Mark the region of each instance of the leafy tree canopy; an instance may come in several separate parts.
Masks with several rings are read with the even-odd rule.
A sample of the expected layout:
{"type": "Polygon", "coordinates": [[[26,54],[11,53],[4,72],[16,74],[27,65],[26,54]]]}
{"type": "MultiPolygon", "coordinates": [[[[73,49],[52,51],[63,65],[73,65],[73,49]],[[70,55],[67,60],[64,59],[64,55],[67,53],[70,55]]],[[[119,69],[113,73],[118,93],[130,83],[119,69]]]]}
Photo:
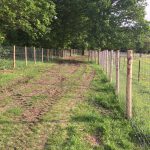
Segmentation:
{"type": "Polygon", "coordinates": [[[92,49],[109,49],[132,48],[143,47],[146,34],[149,30],[149,22],[144,20],[145,12],[146,0],[25,0],[27,1],[15,0],[10,1],[8,0],[1,0],[0,5],[0,36],[5,38],[1,38],[0,42],[13,44],[28,45],[32,44],[45,47],[58,48],[69,48],[92,49]]]}

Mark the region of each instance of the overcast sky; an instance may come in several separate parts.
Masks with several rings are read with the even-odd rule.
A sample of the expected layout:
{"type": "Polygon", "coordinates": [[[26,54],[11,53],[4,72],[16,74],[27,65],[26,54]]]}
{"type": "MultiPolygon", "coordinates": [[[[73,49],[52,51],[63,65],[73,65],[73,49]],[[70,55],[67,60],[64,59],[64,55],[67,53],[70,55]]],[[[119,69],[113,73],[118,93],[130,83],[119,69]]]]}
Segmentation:
{"type": "Polygon", "coordinates": [[[146,14],[147,14],[145,18],[150,21],[150,0],[147,0],[148,5],[146,9],[146,14]]]}

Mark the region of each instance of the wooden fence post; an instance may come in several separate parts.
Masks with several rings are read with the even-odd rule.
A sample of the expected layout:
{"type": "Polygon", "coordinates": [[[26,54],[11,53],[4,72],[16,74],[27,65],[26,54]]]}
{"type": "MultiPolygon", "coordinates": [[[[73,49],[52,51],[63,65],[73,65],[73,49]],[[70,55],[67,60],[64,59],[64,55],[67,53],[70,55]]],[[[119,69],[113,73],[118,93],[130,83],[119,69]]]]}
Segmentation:
{"type": "Polygon", "coordinates": [[[99,51],[99,65],[101,65],[101,51],[99,51]]]}
{"type": "Polygon", "coordinates": [[[119,78],[119,52],[121,51],[117,50],[116,53],[116,95],[120,94],[119,93],[119,86],[120,88],[119,83],[120,85],[119,78]]]}
{"type": "Polygon", "coordinates": [[[63,48],[63,58],[65,58],[65,50],[63,48]]]}
{"type": "Polygon", "coordinates": [[[110,82],[112,82],[112,78],[113,68],[113,50],[111,50],[110,55],[110,69],[109,76],[110,82]]]}
{"type": "Polygon", "coordinates": [[[127,118],[130,119],[132,118],[132,70],[133,56],[133,52],[132,50],[128,50],[127,55],[127,76],[126,91],[126,110],[127,118]]]}
{"type": "Polygon", "coordinates": [[[139,60],[139,64],[138,71],[138,82],[140,82],[140,78],[141,68],[141,60],[139,60]]]}
{"type": "Polygon", "coordinates": [[[53,61],[54,58],[54,50],[52,48],[51,53],[51,57],[53,61]]]}
{"type": "Polygon", "coordinates": [[[49,61],[49,49],[47,49],[47,61],[49,61]]]}
{"type": "Polygon", "coordinates": [[[90,51],[88,49],[88,63],[90,60],[90,51]]]}
{"type": "Polygon", "coordinates": [[[103,63],[104,67],[104,71],[106,72],[106,50],[104,50],[104,54],[103,58],[104,56],[103,62],[104,60],[104,65],[103,63]]]}
{"type": "Polygon", "coordinates": [[[102,51],[100,51],[100,63],[102,67],[102,51]]]}
{"type": "Polygon", "coordinates": [[[13,51],[13,67],[15,70],[16,66],[16,46],[14,44],[13,51]]]}
{"type": "Polygon", "coordinates": [[[62,50],[64,51],[64,58],[66,58],[66,50],[62,50]]]}
{"type": "Polygon", "coordinates": [[[108,70],[108,50],[106,50],[106,72],[107,76],[109,71],[108,70]]]}
{"type": "Polygon", "coordinates": [[[103,67],[104,59],[104,51],[102,51],[101,58],[102,56],[101,60],[102,66],[103,71],[104,69],[104,65],[103,67]]]}
{"type": "Polygon", "coordinates": [[[105,72],[105,49],[103,52],[103,69],[105,72]]]}
{"type": "Polygon", "coordinates": [[[34,46],[34,62],[36,65],[36,50],[34,46]]]}
{"type": "Polygon", "coordinates": [[[99,57],[100,51],[98,49],[97,53],[98,51],[98,66],[100,63],[100,55],[99,57]]]}
{"type": "Polygon", "coordinates": [[[72,56],[72,50],[70,48],[69,53],[70,51],[70,56],[72,56]]]}
{"type": "Polygon", "coordinates": [[[97,51],[95,49],[94,52],[95,62],[96,64],[97,55],[97,51]]]}
{"type": "Polygon", "coordinates": [[[90,54],[90,61],[92,61],[92,55],[91,50],[89,50],[90,54]]]}
{"type": "Polygon", "coordinates": [[[93,61],[93,51],[91,49],[91,61],[93,61]]]}
{"type": "Polygon", "coordinates": [[[42,47],[42,64],[44,60],[44,52],[42,47]]]}
{"type": "Polygon", "coordinates": [[[28,65],[28,61],[27,54],[27,47],[25,45],[25,59],[26,67],[28,65]]]}

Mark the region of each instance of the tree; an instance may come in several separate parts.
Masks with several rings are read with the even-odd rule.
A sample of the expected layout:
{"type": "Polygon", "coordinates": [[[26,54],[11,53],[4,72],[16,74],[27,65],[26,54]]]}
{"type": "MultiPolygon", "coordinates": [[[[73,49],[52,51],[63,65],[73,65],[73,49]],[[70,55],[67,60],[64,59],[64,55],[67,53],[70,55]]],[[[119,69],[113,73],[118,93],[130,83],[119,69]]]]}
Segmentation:
{"type": "MultiPolygon", "coordinates": [[[[0,3],[0,35],[6,39],[5,41],[10,43],[25,45],[34,45],[59,49],[65,48],[94,49],[118,49],[122,48],[126,49],[131,48],[136,48],[137,44],[142,44],[142,38],[149,25],[149,23],[144,20],[145,12],[146,0],[90,0],[83,0],[85,1],[77,0],[28,0],[24,1],[18,0],[12,0],[11,2],[8,0],[2,0],[0,3]]],[[[1,42],[5,40],[0,40],[1,42]]]]}
{"type": "Polygon", "coordinates": [[[0,30],[1,34],[5,37],[6,41],[11,44],[15,44],[20,45],[20,43],[23,44],[33,44],[39,37],[43,37],[47,32],[50,32],[50,25],[52,22],[53,18],[55,15],[55,5],[52,1],[48,0],[28,0],[24,1],[20,0],[1,0],[0,5],[0,30]]]}

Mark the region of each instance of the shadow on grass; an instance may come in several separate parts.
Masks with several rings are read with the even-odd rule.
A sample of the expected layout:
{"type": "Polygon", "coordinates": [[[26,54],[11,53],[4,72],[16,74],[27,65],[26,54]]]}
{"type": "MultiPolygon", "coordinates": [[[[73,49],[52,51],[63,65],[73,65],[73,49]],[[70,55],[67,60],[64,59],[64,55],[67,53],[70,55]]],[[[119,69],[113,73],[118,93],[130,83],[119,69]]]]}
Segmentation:
{"type": "Polygon", "coordinates": [[[52,62],[60,64],[88,64],[91,63],[84,60],[68,59],[55,59],[53,60],[52,61],[52,62]]]}

